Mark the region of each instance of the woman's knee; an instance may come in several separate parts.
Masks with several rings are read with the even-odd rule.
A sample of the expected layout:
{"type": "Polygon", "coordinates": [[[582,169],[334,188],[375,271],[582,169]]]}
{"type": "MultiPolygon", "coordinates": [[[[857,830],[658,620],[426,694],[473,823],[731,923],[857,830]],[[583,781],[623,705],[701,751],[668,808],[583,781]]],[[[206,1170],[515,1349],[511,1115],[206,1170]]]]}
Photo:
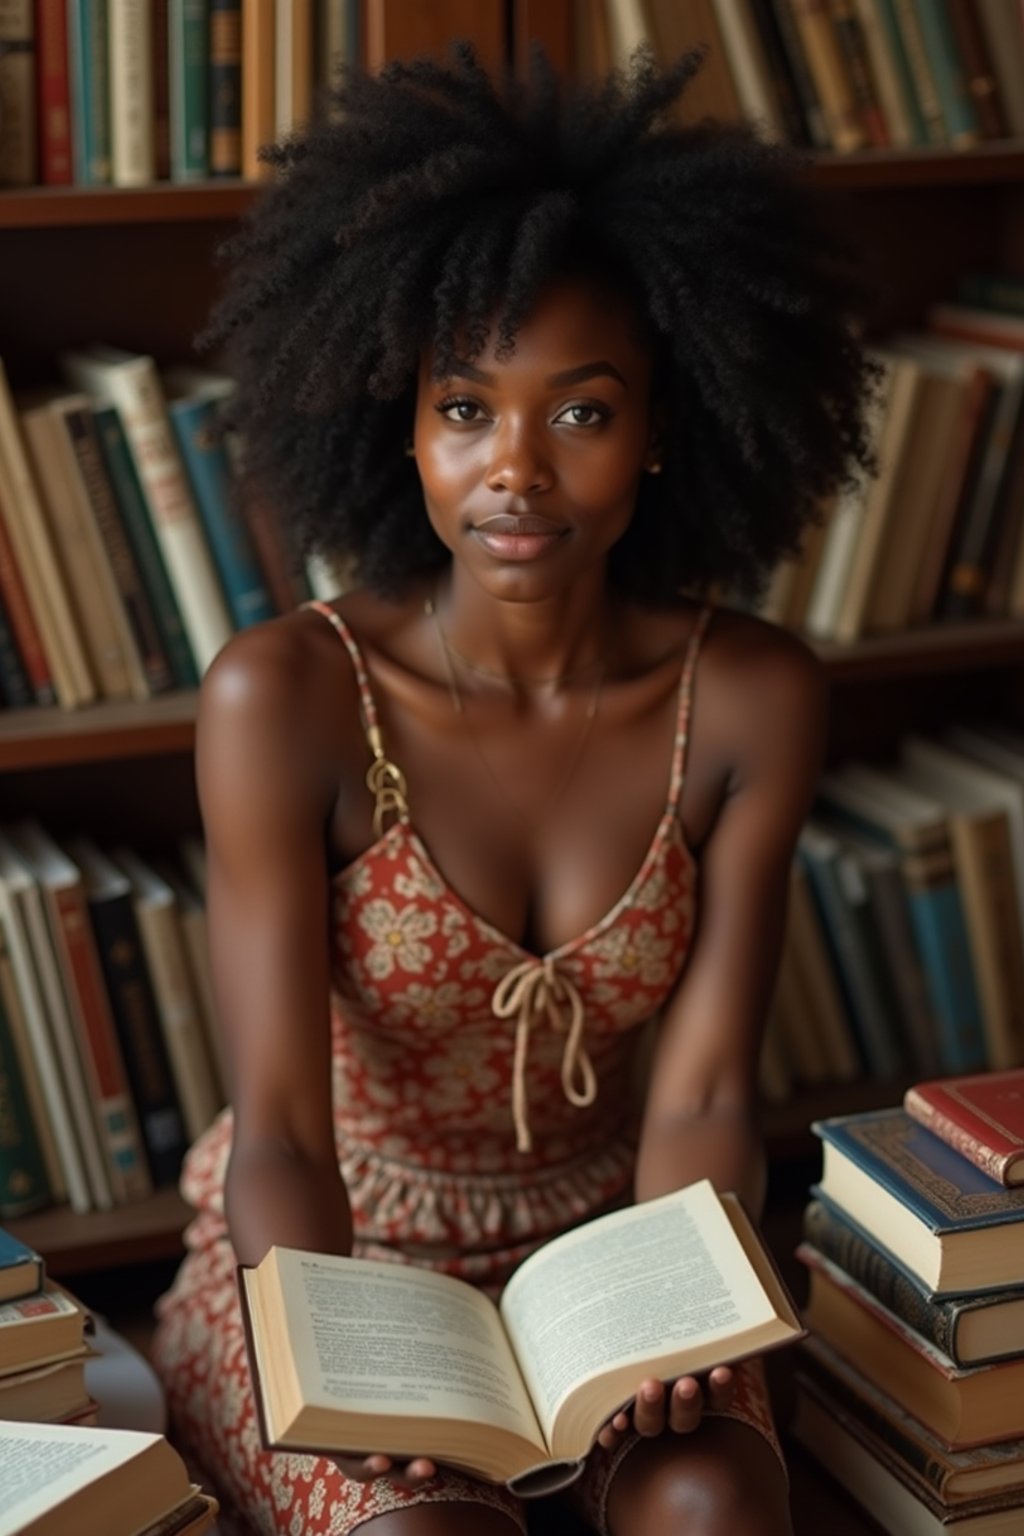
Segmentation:
{"type": "Polygon", "coordinates": [[[792,1536],[786,1476],[772,1448],[756,1430],[732,1420],[707,1420],[695,1435],[683,1439],[666,1436],[638,1445],[624,1460],[609,1490],[608,1521],[612,1536],[792,1536]]]}
{"type": "Polygon", "coordinates": [[[523,1536],[524,1527],[511,1515],[478,1503],[456,1503],[442,1501],[409,1506],[380,1515],[365,1522],[358,1529],[357,1536],[418,1536],[523,1536]]]}

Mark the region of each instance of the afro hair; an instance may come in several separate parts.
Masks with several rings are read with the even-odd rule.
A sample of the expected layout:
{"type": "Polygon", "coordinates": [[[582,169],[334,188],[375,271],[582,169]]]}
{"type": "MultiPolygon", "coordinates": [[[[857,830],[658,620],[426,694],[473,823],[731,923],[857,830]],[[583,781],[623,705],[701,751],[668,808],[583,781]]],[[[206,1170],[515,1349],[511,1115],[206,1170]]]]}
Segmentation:
{"type": "Polygon", "coordinates": [[[232,273],[200,344],[223,345],[237,387],[228,423],[244,437],[247,475],[301,552],[344,558],[359,583],[392,597],[451,558],[427,521],[415,462],[401,451],[410,434],[420,358],[429,347],[436,376],[445,377],[456,354],[471,362],[495,333],[498,360],[511,354],[519,327],[545,282],[579,272],[599,275],[632,297],[654,351],[656,405],[664,426],[663,474],[640,477],[634,518],[610,559],[609,579],[624,596],[649,605],[672,603],[683,589],[755,595],[830,495],[873,467],[866,418],[877,370],[857,341],[863,296],[849,255],[828,225],[802,158],[739,124],[681,124],[671,110],[702,63],[699,49],[660,69],[646,49],[596,87],[566,87],[536,51],[528,82],[491,79],[464,42],[444,61],[393,62],[376,75],[348,70],[309,130],[262,152],[277,174],[219,255],[232,273]]]}

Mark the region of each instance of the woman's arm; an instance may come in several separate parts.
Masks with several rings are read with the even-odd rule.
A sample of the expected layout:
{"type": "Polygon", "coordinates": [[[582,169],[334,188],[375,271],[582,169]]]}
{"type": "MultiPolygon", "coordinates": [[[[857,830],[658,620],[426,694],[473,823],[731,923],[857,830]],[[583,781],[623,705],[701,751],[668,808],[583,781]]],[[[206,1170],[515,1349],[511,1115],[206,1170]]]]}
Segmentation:
{"type": "Polygon", "coordinates": [[[218,1012],[227,1047],[236,1128],[224,1195],[230,1234],[240,1263],[257,1263],[273,1243],[340,1254],[351,1248],[351,1215],[335,1152],[332,1115],[329,1008],[329,918],[324,832],[335,793],[323,721],[337,719],[338,697],[324,697],[323,668],[316,665],[306,635],[288,619],[240,634],[222,652],[202,683],[197,739],[197,777],[208,850],[211,959],[218,1012]]]}
{"type": "Polygon", "coordinates": [[[784,929],[790,860],[822,766],[827,716],[827,684],[821,664],[796,638],[762,625],[742,625],[730,636],[727,688],[731,773],[727,795],[701,853],[695,935],[687,967],[661,1022],[650,1076],[636,1174],[636,1199],[644,1200],[708,1176],[719,1190],[735,1189],[756,1216],[763,1205],[765,1178],[763,1151],[755,1120],[757,1068],[764,1021],[776,975],[784,929]]]}

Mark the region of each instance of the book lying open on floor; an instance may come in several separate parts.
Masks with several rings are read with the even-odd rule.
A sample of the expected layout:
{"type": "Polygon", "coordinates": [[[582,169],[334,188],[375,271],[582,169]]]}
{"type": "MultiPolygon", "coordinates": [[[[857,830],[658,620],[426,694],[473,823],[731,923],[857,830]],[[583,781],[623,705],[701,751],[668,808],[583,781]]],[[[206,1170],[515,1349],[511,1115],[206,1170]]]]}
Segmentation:
{"type": "Polygon", "coordinates": [[[0,1421],[0,1536],[154,1536],[197,1536],[211,1525],[218,1505],[192,1485],[181,1457],[161,1435],[129,1431],[0,1421]]]}
{"type": "Polygon", "coordinates": [[[706,1180],[658,1199],[605,1215],[556,1238],[525,1260],[507,1285],[499,1307],[466,1282],[407,1266],[273,1248],[256,1268],[240,1270],[262,1433],[268,1446],[292,1450],[431,1457],[532,1495],[572,1482],[601,1427],[648,1376],[670,1380],[794,1341],[804,1333],[795,1309],[755,1229],[734,1195],[720,1195],[706,1180]]]}

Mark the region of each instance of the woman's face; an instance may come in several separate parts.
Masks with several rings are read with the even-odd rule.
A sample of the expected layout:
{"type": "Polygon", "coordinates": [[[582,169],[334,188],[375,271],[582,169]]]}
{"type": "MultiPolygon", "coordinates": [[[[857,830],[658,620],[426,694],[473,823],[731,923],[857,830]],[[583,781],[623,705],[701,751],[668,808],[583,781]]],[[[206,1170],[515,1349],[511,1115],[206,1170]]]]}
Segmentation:
{"type": "Polygon", "coordinates": [[[561,280],[547,287],[517,335],[514,356],[502,363],[494,359],[495,332],[473,363],[458,363],[449,379],[433,379],[429,352],[421,359],[413,440],[427,511],[434,529],[456,559],[494,596],[524,600],[553,594],[586,569],[602,563],[631,520],[640,476],[652,457],[651,388],[652,358],[629,302],[607,288],[584,280],[561,280]]]}

